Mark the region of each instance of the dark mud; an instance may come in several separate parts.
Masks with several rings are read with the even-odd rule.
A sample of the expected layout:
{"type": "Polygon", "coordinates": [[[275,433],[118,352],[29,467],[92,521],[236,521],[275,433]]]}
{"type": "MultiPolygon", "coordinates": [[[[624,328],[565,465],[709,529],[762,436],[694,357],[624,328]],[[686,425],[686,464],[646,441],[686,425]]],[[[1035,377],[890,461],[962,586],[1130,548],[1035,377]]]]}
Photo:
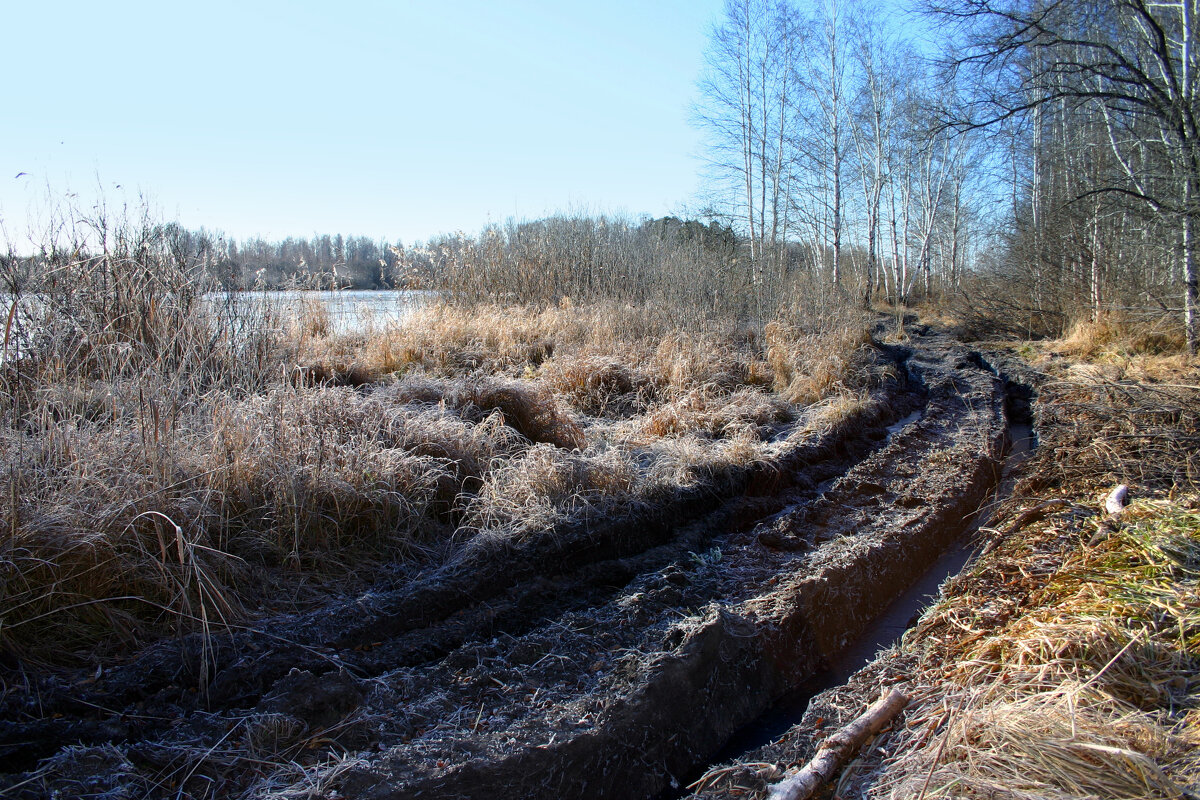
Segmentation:
{"type": "Polygon", "coordinates": [[[890,650],[939,596],[944,581],[957,574],[979,553],[981,542],[974,534],[990,522],[991,508],[1011,491],[1020,465],[1037,446],[1032,424],[1012,421],[1002,480],[992,499],[975,518],[967,532],[956,541],[852,643],[828,661],[828,666],[776,701],[765,713],[736,732],[710,762],[696,768],[687,780],[688,787],[704,786],[695,792],[684,790],[665,792],[657,799],[765,796],[769,786],[787,766],[804,762],[814,754],[820,737],[849,722],[880,695],[880,686],[894,682],[903,675],[905,663],[890,650]],[[887,658],[877,659],[881,652],[890,653],[887,658]]]}
{"type": "Polygon", "coordinates": [[[568,526],[517,542],[473,541],[442,565],[431,565],[308,614],[276,618],[238,632],[157,644],[122,666],[87,675],[30,676],[5,668],[0,715],[0,792],[16,797],[82,793],[81,763],[95,790],[111,797],[300,796],[399,798],[653,797],[705,763],[740,728],[829,664],[964,530],[998,478],[1014,391],[994,364],[950,341],[931,334],[893,351],[908,379],[865,404],[832,431],[791,435],[778,458],[603,524],[568,526]],[[889,435],[888,427],[918,408],[921,416],[889,435]]]}
{"type": "Polygon", "coordinates": [[[944,581],[958,574],[980,551],[983,541],[975,534],[989,524],[995,507],[1012,492],[1022,465],[1038,446],[1033,406],[1041,375],[1019,359],[1005,353],[989,352],[982,357],[982,364],[1003,379],[1005,390],[1005,410],[1010,426],[1001,477],[987,503],[981,507],[963,536],[953,543],[927,571],[874,620],[861,637],[831,659],[827,667],[782,697],[764,714],[737,732],[720,752],[689,776],[689,790],[662,793],[659,799],[689,798],[766,797],[771,784],[779,780],[787,768],[802,764],[814,755],[822,738],[857,717],[888,685],[903,683],[911,666],[909,658],[893,648],[939,595],[944,581]]]}

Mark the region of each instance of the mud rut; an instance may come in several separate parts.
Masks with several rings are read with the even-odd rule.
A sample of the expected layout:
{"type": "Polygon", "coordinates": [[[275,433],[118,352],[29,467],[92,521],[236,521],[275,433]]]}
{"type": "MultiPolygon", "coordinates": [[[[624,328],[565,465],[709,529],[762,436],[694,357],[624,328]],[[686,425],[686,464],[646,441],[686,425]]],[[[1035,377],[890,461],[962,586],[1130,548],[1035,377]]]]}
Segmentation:
{"type": "Polygon", "coordinates": [[[985,357],[932,333],[889,351],[907,376],[835,430],[791,439],[778,459],[625,518],[547,532],[516,544],[477,540],[451,560],[311,613],[272,619],[233,634],[158,643],[124,666],[95,675],[24,676],[0,670],[6,690],[0,704],[0,795],[41,796],[50,786],[117,797],[268,795],[297,796],[313,785],[331,797],[558,798],[651,798],[706,762],[734,732],[825,665],[962,532],[997,480],[1007,436],[1006,400],[1013,388],[985,357]]]}

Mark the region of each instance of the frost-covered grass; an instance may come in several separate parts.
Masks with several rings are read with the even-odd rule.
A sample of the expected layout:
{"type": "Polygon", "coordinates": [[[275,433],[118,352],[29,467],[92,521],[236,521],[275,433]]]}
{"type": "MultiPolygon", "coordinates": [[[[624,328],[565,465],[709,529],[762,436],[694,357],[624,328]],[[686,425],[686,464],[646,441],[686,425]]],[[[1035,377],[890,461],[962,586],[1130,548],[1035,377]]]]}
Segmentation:
{"type": "Polygon", "coordinates": [[[338,335],[317,303],[298,317],[239,303],[208,303],[203,264],[181,254],[170,228],[93,220],[31,262],[9,257],[1,274],[14,298],[36,293],[35,311],[9,325],[0,375],[0,451],[6,483],[0,520],[0,646],[21,656],[68,661],[78,654],[124,649],[156,636],[236,622],[266,610],[303,604],[346,582],[366,582],[388,563],[436,554],[481,532],[502,537],[635,508],[772,455],[773,439],[804,405],[829,398],[852,400],[877,377],[865,369],[863,322],[856,314],[825,314],[809,325],[796,314],[761,326],[704,319],[683,328],[661,309],[599,302],[583,306],[433,305],[398,323],[338,335]]]}

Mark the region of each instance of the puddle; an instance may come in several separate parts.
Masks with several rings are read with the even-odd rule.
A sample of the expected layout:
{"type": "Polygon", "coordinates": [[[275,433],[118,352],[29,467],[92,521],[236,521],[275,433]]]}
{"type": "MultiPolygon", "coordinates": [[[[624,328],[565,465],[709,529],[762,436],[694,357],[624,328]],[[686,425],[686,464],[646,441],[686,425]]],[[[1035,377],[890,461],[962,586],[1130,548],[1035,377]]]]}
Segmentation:
{"type": "Polygon", "coordinates": [[[924,409],[922,408],[915,411],[887,427],[887,432],[889,436],[893,435],[909,425],[921,419],[924,414],[924,409]]]}

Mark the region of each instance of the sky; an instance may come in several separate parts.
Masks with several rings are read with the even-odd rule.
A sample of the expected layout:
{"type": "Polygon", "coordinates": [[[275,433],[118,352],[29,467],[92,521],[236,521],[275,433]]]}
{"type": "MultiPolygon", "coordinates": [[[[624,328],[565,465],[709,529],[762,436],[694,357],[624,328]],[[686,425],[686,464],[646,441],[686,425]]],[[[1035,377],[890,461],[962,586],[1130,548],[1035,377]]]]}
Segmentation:
{"type": "Polygon", "coordinates": [[[721,14],[722,0],[609,0],[598,2],[344,0],[340,2],[60,2],[4,2],[0,15],[6,41],[0,53],[0,227],[10,241],[39,230],[55,203],[137,205],[143,196],[160,218],[245,239],[340,233],[411,242],[454,231],[477,232],[487,224],[571,212],[662,216],[691,208],[700,187],[702,136],[688,121],[710,28],[721,14]]]}

